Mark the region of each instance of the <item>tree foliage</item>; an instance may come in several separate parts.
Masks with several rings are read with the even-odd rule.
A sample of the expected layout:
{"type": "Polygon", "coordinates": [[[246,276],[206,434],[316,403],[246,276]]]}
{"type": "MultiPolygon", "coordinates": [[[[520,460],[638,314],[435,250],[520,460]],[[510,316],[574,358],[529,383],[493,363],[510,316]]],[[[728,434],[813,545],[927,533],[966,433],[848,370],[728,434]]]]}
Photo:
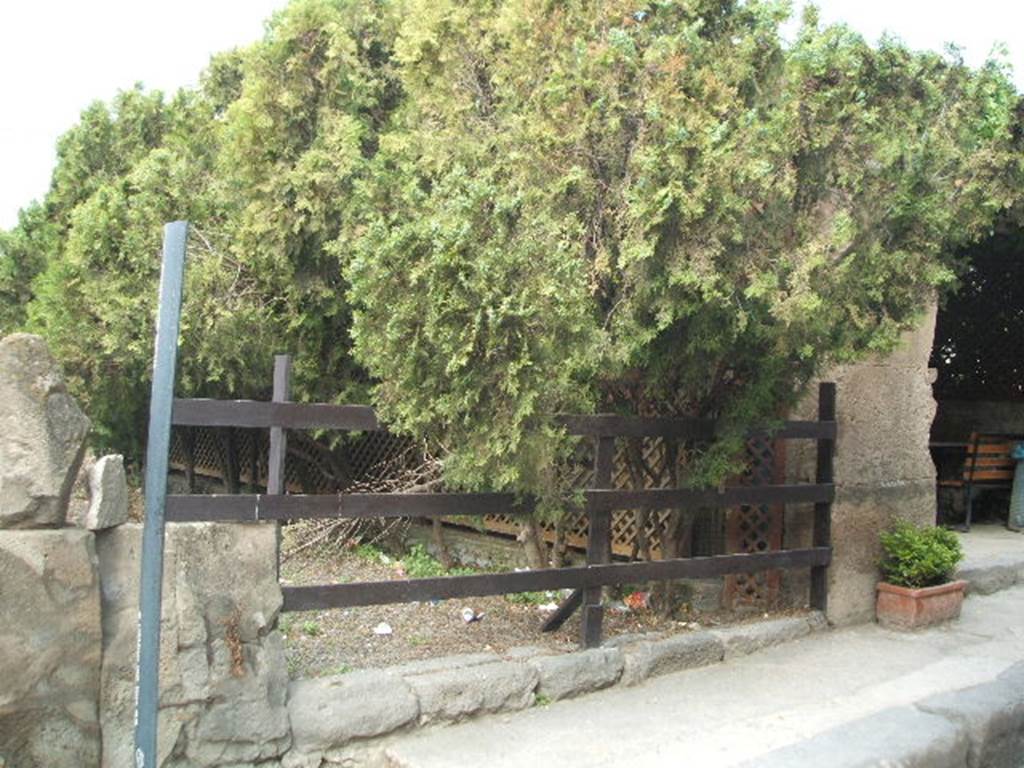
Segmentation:
{"type": "MultiPolygon", "coordinates": [[[[551,413],[590,408],[713,416],[739,423],[776,414],[823,363],[889,348],[934,292],[954,278],[953,245],[983,233],[995,213],[1013,202],[1020,171],[1014,129],[1016,93],[997,64],[972,72],[955,58],[912,53],[892,40],[873,48],[845,27],[820,27],[811,13],[791,48],[778,40],[783,7],[771,2],[658,2],[638,12],[636,2],[477,2],[413,2],[394,48],[405,97],[364,190],[368,223],[346,268],[353,285],[355,352],[378,380],[378,401],[392,420],[416,432],[437,435],[452,451],[448,469],[463,484],[543,488],[554,482],[552,457],[565,448],[551,428],[551,413]]],[[[734,442],[726,441],[695,474],[694,481],[714,481],[729,471],[734,442]]]]}
{"type": "Polygon", "coordinates": [[[138,456],[144,431],[163,222],[186,218],[192,222],[183,317],[178,392],[184,395],[246,397],[268,396],[273,351],[294,351],[296,396],[320,399],[367,400],[366,377],[348,354],[350,316],[338,260],[324,245],[338,238],[351,200],[351,180],[359,174],[394,99],[387,81],[387,56],[377,39],[380,14],[371,13],[373,4],[312,0],[294,3],[270,22],[265,39],[247,49],[214,57],[197,90],[183,90],[171,98],[137,87],[119,94],[110,105],[94,103],[58,144],[58,160],[50,190],[42,204],[23,211],[20,224],[0,239],[0,332],[23,326],[44,335],[66,368],[73,391],[85,400],[102,444],[138,456]]]}
{"type": "MultiPolygon", "coordinates": [[[[443,447],[448,482],[466,486],[555,491],[558,467],[570,446],[551,417],[560,412],[600,409],[723,417],[734,424],[777,414],[823,363],[888,349],[936,290],[952,283],[960,267],[954,249],[986,232],[996,214],[1014,203],[1021,176],[1016,94],[1000,64],[969,70],[954,54],[913,53],[891,39],[872,47],[844,26],[821,27],[811,12],[791,46],[778,37],[787,6],[765,0],[602,0],[295,0],[269,22],[263,41],[214,58],[199,88],[168,97],[136,88],[88,109],[61,142],[51,191],[0,239],[0,330],[25,325],[46,335],[111,443],[128,451],[142,433],[162,221],[183,217],[194,221],[182,347],[182,393],[259,397],[267,391],[271,347],[298,353],[297,394],[318,399],[373,399],[391,424],[443,447]]],[[[708,482],[730,469],[728,440],[693,479],[708,482]]]]}

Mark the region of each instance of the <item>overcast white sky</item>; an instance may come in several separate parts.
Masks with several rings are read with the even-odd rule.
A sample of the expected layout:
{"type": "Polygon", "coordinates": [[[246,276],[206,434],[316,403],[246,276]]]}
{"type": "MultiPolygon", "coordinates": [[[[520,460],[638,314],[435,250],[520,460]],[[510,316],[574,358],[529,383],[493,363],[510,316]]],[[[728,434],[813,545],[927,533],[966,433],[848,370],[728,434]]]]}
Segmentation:
{"type": "MultiPolygon", "coordinates": [[[[173,3],[133,0],[0,0],[0,229],[14,225],[18,209],[46,192],[53,166],[55,139],[75,122],[81,109],[94,99],[108,99],[117,91],[141,80],[147,87],[169,91],[196,81],[210,54],[260,38],[264,20],[287,0],[177,0],[173,3]]],[[[981,63],[997,41],[1008,45],[1018,85],[1024,87],[1024,2],[1010,0],[818,0],[824,22],[845,21],[873,41],[885,30],[893,32],[914,48],[938,48],[951,41],[962,45],[969,63],[981,63]]],[[[804,2],[796,0],[797,16],[804,2]]]]}

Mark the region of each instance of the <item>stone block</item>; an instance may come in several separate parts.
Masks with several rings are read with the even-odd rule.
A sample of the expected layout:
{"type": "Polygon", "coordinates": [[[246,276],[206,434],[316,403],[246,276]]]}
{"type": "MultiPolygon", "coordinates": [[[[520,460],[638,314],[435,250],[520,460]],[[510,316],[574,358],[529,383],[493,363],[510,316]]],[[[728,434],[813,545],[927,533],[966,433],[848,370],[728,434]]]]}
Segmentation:
{"type": "Polygon", "coordinates": [[[682,670],[704,666],[722,661],[726,650],[721,640],[709,632],[694,632],[648,642],[643,641],[623,647],[624,663],[621,682],[627,685],[634,685],[648,678],[682,670]]]}
{"type": "MultiPolygon", "coordinates": [[[[1020,672],[1015,671],[992,682],[934,696],[917,703],[918,708],[925,712],[942,716],[964,727],[969,744],[967,768],[1019,768],[1024,760],[1024,689],[1020,672]]],[[[1016,665],[1023,670],[1024,665],[1016,665]]]]}
{"type": "Polygon", "coordinates": [[[407,676],[406,680],[418,699],[421,724],[439,721],[456,721],[471,715],[527,708],[534,702],[534,691],[538,682],[538,673],[531,665],[513,662],[496,662],[492,663],[407,676]]]}
{"type": "Polygon", "coordinates": [[[415,720],[419,711],[417,699],[409,685],[400,676],[379,670],[364,670],[328,677],[295,681],[290,684],[288,707],[295,749],[299,753],[321,752],[341,747],[354,739],[374,737],[387,733],[415,720]]]}
{"type": "Polygon", "coordinates": [[[539,678],[537,693],[553,701],[578,695],[607,687],[617,682],[622,672],[624,662],[621,650],[614,648],[595,648],[561,655],[541,656],[533,659],[529,662],[537,671],[539,678]]]}
{"type": "Polygon", "coordinates": [[[0,530],[0,684],[0,765],[57,768],[95,768],[100,762],[100,736],[97,706],[100,687],[101,643],[100,596],[93,534],[79,529],[0,530]]]}
{"type": "MultiPolygon", "coordinates": [[[[276,530],[273,524],[230,524],[198,523],[169,525],[165,547],[160,671],[161,683],[158,754],[161,767],[183,762],[196,768],[248,763],[274,758],[288,750],[287,669],[280,634],[271,629],[283,601],[276,576],[276,530]]],[[[97,533],[103,606],[103,656],[101,702],[104,768],[130,764],[131,754],[141,525],[130,523],[97,533]]]]}
{"type": "Polygon", "coordinates": [[[102,530],[120,525],[128,521],[128,489],[122,455],[114,454],[101,457],[89,468],[89,503],[79,524],[90,530],[102,530]]]}
{"type": "Polygon", "coordinates": [[[894,707],[840,726],[744,763],[738,768],[878,768],[882,766],[898,766],[902,768],[965,768],[968,748],[967,738],[962,728],[944,718],[919,711],[911,707],[894,707]]]}
{"type": "Polygon", "coordinates": [[[720,640],[724,647],[725,659],[750,654],[764,648],[793,640],[810,634],[812,627],[805,617],[787,617],[765,621],[760,621],[714,630],[710,633],[720,640]]]}
{"type": "Polygon", "coordinates": [[[0,339],[0,434],[4,435],[0,443],[0,528],[57,527],[64,522],[71,493],[84,452],[89,422],[67,391],[61,371],[40,336],[18,333],[0,339]]]}
{"type": "Polygon", "coordinates": [[[964,568],[959,571],[958,577],[968,582],[967,593],[972,594],[988,595],[1009,588],[1017,583],[1019,576],[1017,567],[1013,565],[993,564],[964,568]]]}

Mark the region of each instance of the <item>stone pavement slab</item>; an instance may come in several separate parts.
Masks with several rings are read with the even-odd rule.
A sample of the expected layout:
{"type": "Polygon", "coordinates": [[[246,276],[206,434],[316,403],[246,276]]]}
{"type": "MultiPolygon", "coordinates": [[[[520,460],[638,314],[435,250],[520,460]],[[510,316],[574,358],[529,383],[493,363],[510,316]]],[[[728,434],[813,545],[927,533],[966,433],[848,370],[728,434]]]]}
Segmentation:
{"type": "Polygon", "coordinates": [[[988,594],[1020,584],[1024,584],[1024,533],[1013,532],[1001,525],[984,524],[973,526],[970,532],[959,534],[965,556],[958,573],[959,577],[969,582],[968,591],[977,594],[988,594]]]}
{"type": "MultiPolygon", "coordinates": [[[[927,698],[942,706],[941,694],[992,683],[1015,664],[1024,661],[1024,585],[989,595],[970,598],[959,622],[917,633],[900,633],[869,625],[811,635],[753,655],[726,660],[723,664],[668,674],[632,687],[617,687],[581,698],[394,738],[385,751],[391,765],[402,768],[443,768],[472,765],[506,768],[543,764],[568,768],[614,766],[775,766],[788,753],[793,758],[805,752],[821,760],[821,749],[844,749],[843,731],[865,736],[858,745],[849,740],[846,759],[827,765],[882,765],[871,757],[872,745],[889,743],[884,739],[867,740],[872,724],[864,718],[907,718],[924,727],[923,747],[946,744],[954,767],[967,765],[961,758],[969,735],[965,725],[915,706],[927,698]]],[[[893,761],[902,759],[896,751],[927,756],[908,734],[909,741],[891,744],[893,761]]],[[[931,765],[908,758],[890,765],[931,765]]]]}

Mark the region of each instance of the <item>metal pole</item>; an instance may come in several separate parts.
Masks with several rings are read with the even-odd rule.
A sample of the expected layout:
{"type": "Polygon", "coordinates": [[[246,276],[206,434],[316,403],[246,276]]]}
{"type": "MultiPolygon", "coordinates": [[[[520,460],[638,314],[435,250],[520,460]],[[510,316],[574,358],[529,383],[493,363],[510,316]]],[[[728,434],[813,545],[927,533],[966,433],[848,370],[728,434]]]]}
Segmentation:
{"type": "Polygon", "coordinates": [[[145,477],[145,516],[142,541],[137,656],[135,730],[135,768],[157,768],[157,722],[159,691],[160,630],[164,541],[164,519],[172,411],[188,223],[180,221],[165,225],[155,345],[145,477]]]}

